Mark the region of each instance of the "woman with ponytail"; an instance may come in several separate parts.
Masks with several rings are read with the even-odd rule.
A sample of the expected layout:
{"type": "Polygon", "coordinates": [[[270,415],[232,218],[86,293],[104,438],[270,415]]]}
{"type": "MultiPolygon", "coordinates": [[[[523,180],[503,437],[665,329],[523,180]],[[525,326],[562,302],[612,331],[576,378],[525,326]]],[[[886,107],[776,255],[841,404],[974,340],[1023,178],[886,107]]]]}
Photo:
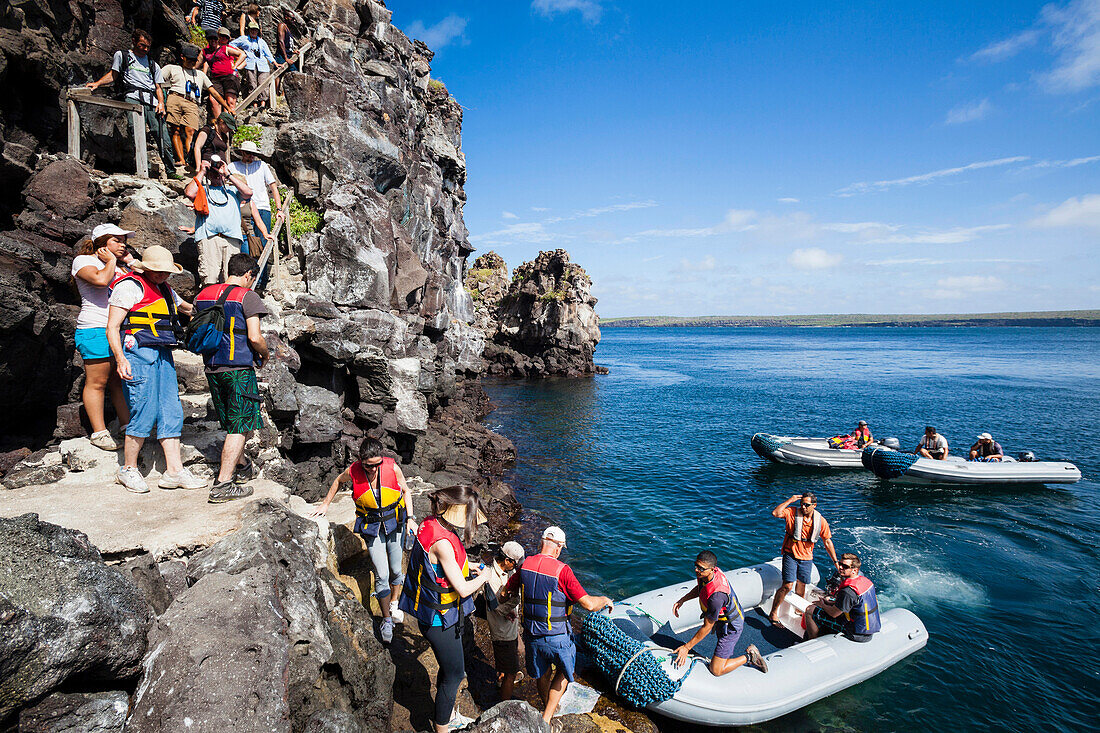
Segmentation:
{"type": "Polygon", "coordinates": [[[465,676],[463,649],[464,617],[473,613],[473,596],[490,578],[484,567],[476,568],[471,579],[465,544],[471,543],[477,525],[487,521],[481,507],[477,492],[469,486],[460,485],[435,491],[431,496],[432,514],[419,527],[416,542],[411,552],[399,606],[400,610],[417,619],[421,633],[429,642],[439,665],[433,723],[437,733],[445,733],[451,720],[459,687],[465,676]]]}

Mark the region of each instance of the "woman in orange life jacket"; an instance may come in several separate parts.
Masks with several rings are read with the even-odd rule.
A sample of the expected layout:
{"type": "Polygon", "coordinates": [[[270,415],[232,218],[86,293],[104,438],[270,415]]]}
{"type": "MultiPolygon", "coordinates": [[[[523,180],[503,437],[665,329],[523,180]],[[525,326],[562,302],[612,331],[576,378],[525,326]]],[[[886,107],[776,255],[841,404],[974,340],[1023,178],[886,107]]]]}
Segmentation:
{"type": "Polygon", "coordinates": [[[436,733],[445,733],[452,718],[458,689],[465,676],[463,649],[463,617],[474,613],[473,595],[491,578],[484,566],[474,569],[471,579],[465,544],[471,542],[477,525],[486,522],[476,490],[464,484],[436,491],[431,495],[432,515],[421,524],[410,556],[399,605],[399,609],[418,620],[421,634],[428,640],[439,665],[433,720],[436,733]]]}
{"type": "Polygon", "coordinates": [[[825,599],[816,600],[810,607],[811,614],[804,614],[806,639],[812,639],[823,634],[843,633],[853,641],[862,642],[870,641],[871,635],[881,629],[876,593],[873,583],[865,576],[860,573],[861,561],[855,553],[845,553],[840,557],[839,570],[841,582],[834,601],[830,602],[825,599]]]}
{"type": "Polygon", "coordinates": [[[707,549],[699,553],[694,564],[697,585],[674,604],[673,615],[679,618],[679,610],[684,603],[698,597],[702,613],[703,624],[690,640],[676,649],[675,666],[682,667],[686,661],[689,651],[713,631],[719,638],[709,666],[711,673],[716,676],[724,675],[746,664],[767,672],[767,664],[757,647],[751,644],[747,647],[745,654],[733,658],[733,652],[743,629],[743,613],[736,595],[726,577],[718,567],[716,555],[707,549]]]}
{"type": "Polygon", "coordinates": [[[397,609],[397,598],[404,581],[402,572],[403,542],[406,525],[410,531],[415,531],[417,526],[411,515],[412,499],[405,478],[393,458],[383,456],[383,446],[379,439],[368,437],[361,442],[358,459],[334,480],[326,497],[312,516],[324,517],[341,483],[352,482],[357,516],[353,531],[366,540],[375,575],[375,595],[383,615],[380,634],[384,643],[392,641],[394,624],[403,622],[403,613],[397,609]]]}

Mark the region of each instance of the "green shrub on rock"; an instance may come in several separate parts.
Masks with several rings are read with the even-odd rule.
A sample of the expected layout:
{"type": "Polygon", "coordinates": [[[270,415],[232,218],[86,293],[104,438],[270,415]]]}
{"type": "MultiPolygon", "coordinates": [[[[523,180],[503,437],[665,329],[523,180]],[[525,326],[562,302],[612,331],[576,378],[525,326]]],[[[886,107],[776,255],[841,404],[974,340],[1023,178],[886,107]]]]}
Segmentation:
{"type": "Polygon", "coordinates": [[[291,236],[296,239],[318,230],[321,222],[321,217],[320,213],[304,204],[296,198],[291,201],[289,210],[288,225],[291,236]]]}
{"type": "Polygon", "coordinates": [[[259,142],[262,135],[262,127],[258,125],[248,124],[239,126],[233,136],[233,145],[239,145],[245,141],[259,142]]]}

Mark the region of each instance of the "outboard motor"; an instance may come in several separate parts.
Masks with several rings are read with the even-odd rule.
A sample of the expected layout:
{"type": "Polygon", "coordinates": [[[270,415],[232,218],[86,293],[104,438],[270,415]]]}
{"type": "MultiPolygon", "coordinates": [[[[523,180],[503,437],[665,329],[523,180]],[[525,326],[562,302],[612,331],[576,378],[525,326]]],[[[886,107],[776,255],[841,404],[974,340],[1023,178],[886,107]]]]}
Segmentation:
{"type": "Polygon", "coordinates": [[[1017,460],[1020,462],[1033,462],[1038,461],[1034,453],[1030,451],[1023,451],[1017,454],[1017,460]]]}
{"type": "Polygon", "coordinates": [[[882,440],[881,443],[883,446],[894,450],[900,450],[900,442],[897,438],[893,437],[889,437],[882,440]]]}

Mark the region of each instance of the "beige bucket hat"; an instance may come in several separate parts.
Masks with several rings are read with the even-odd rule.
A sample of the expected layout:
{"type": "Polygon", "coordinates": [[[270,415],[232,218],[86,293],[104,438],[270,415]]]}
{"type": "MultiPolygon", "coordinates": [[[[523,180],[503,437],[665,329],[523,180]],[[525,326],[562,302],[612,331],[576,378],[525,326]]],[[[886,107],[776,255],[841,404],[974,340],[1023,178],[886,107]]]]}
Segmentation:
{"type": "Polygon", "coordinates": [[[142,254],[142,259],[131,264],[131,269],[140,272],[151,271],[177,274],[183,272],[183,268],[174,262],[173,254],[163,246],[153,245],[146,248],[142,254]]]}

